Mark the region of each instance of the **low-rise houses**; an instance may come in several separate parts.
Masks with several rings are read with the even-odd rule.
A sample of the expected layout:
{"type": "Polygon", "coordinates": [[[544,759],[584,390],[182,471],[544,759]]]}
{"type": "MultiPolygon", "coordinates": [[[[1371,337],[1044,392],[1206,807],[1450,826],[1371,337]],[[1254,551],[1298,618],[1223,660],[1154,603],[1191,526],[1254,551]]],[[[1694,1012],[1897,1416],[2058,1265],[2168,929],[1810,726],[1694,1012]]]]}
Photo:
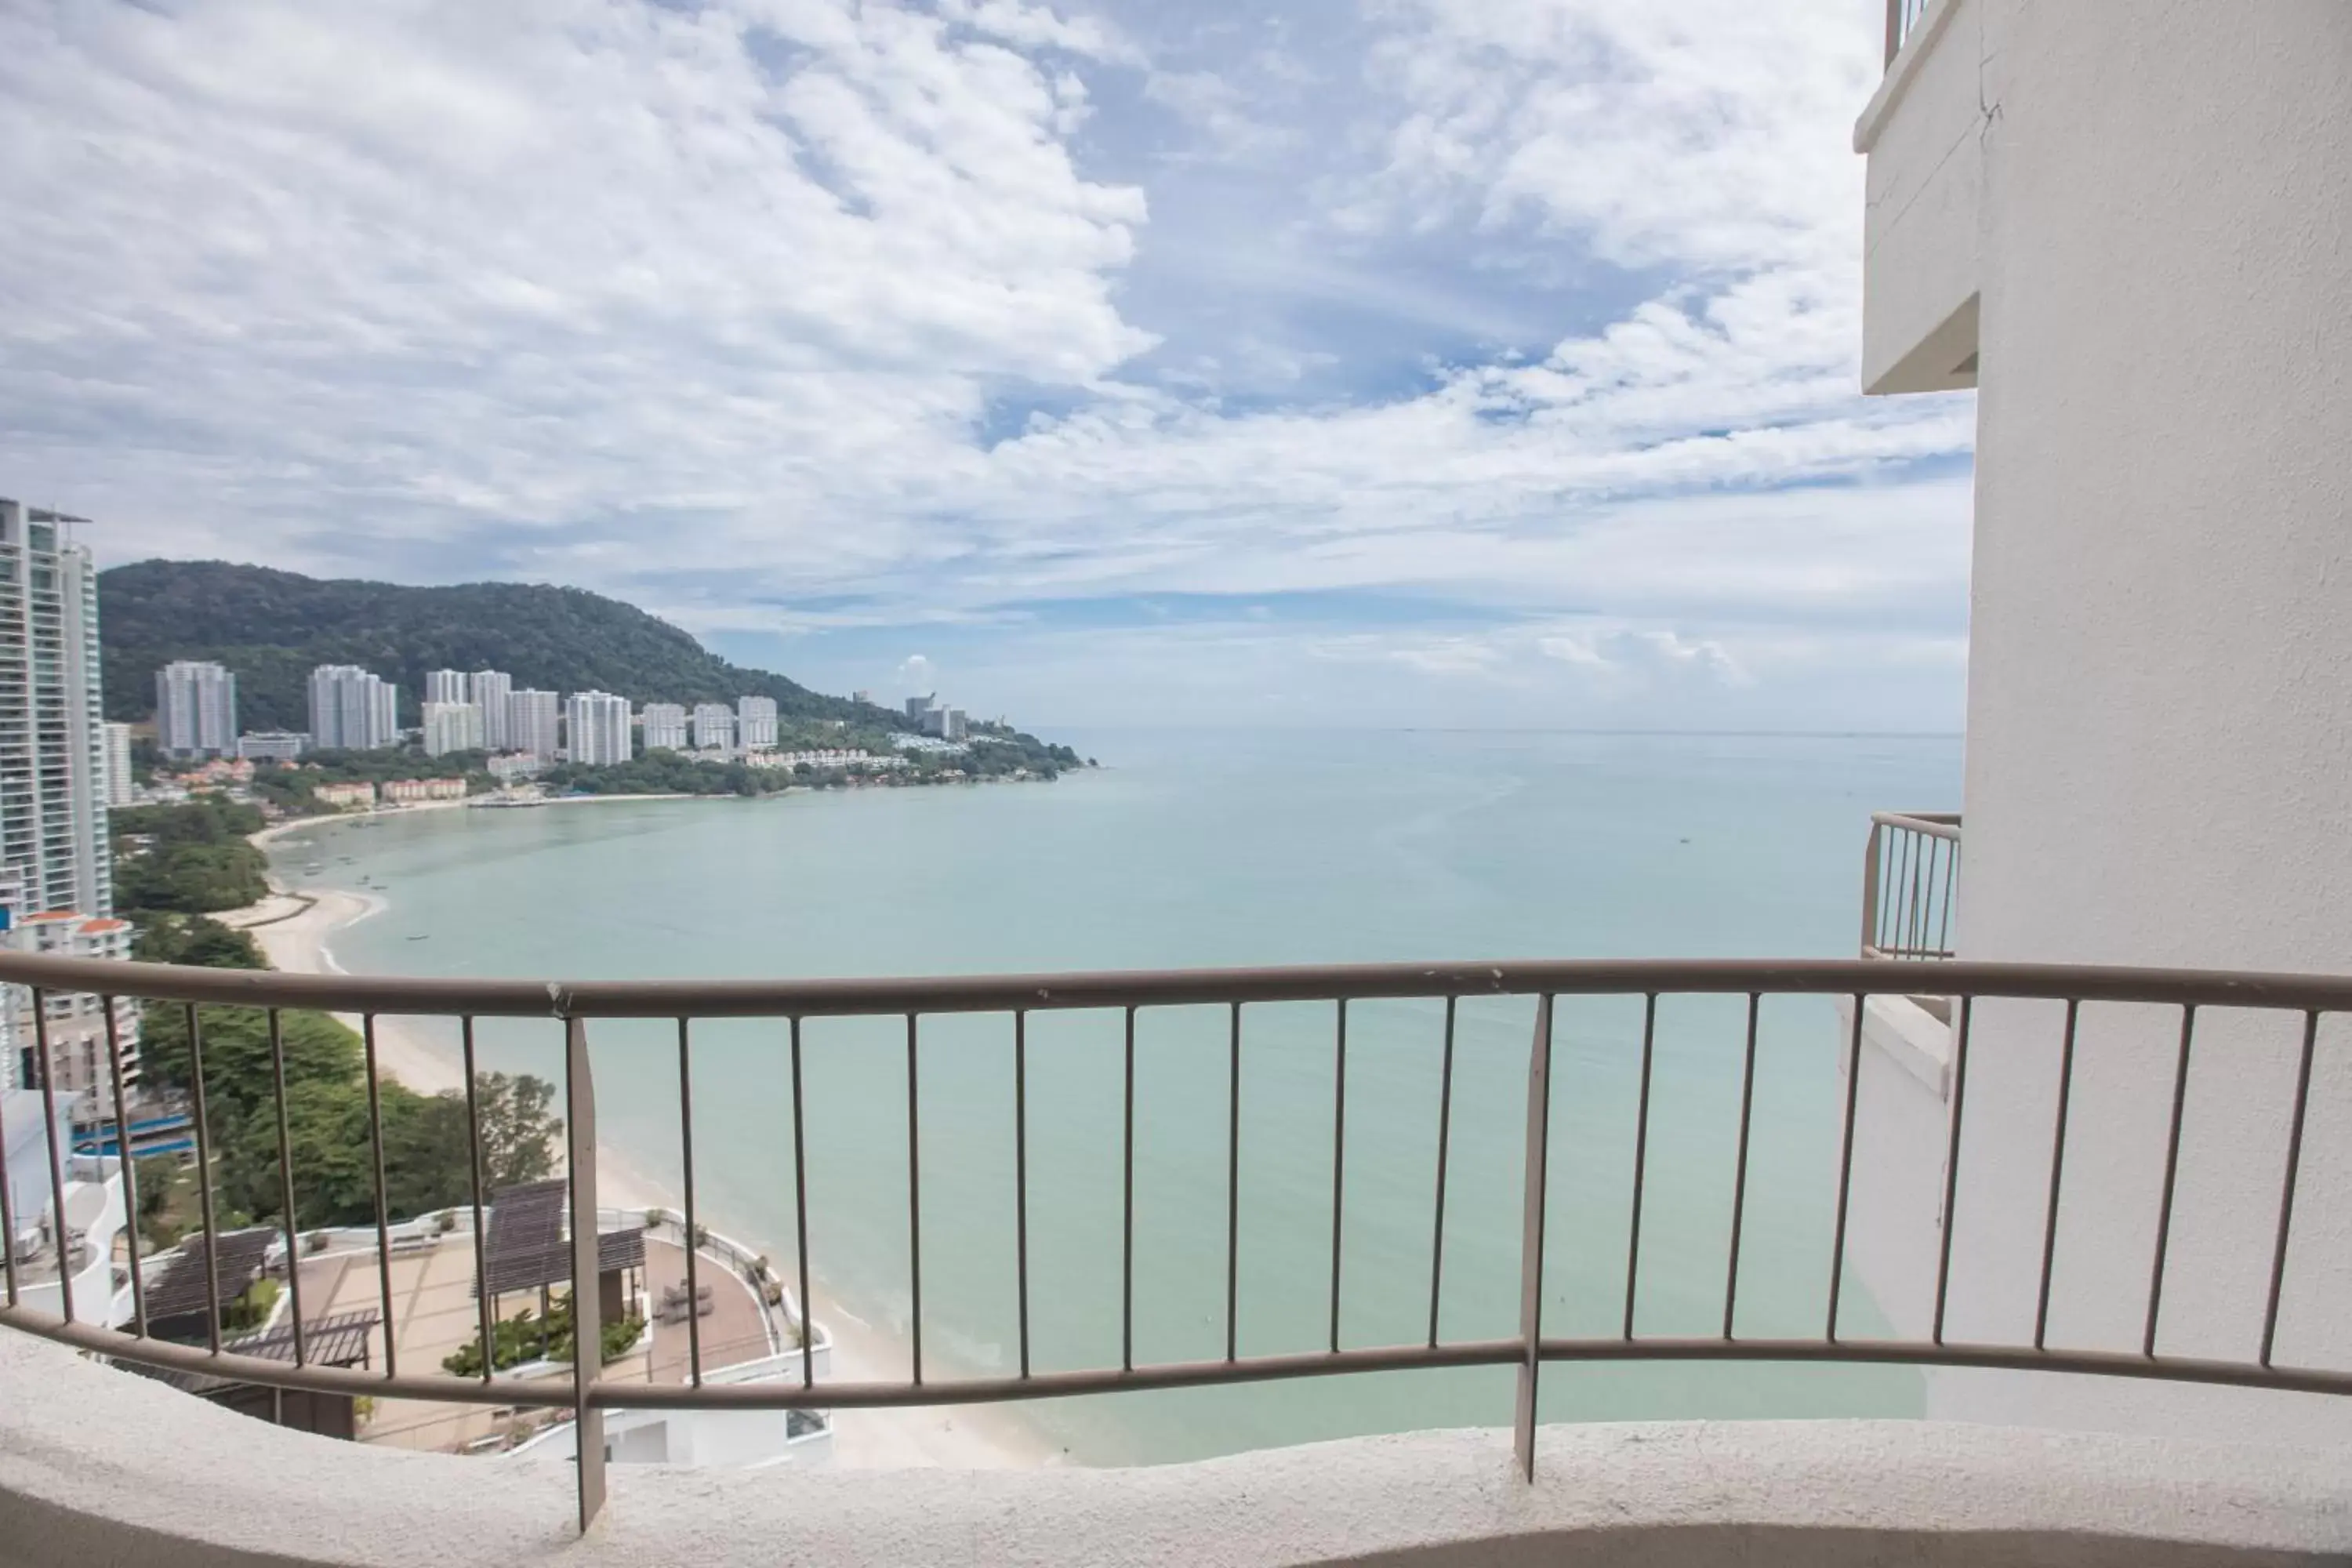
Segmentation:
{"type": "Polygon", "coordinates": [[[467,781],[462,777],[385,781],[378,789],[378,797],[386,805],[406,805],[433,801],[463,800],[467,793],[467,781]]]}
{"type": "Polygon", "coordinates": [[[240,736],[236,744],[237,757],[247,761],[274,761],[283,763],[292,762],[309,749],[311,737],[304,732],[276,731],[249,731],[240,736]]]}
{"type": "Polygon", "coordinates": [[[315,785],[312,790],[312,797],[320,804],[341,809],[363,809],[372,807],[376,802],[376,786],[372,783],[359,781],[344,783],[327,783],[315,785]]]}
{"type": "Polygon", "coordinates": [[[747,765],[766,769],[795,769],[803,763],[820,771],[834,770],[847,771],[903,768],[908,765],[907,757],[879,755],[858,749],[828,749],[788,752],[762,752],[742,757],[747,765]]]}

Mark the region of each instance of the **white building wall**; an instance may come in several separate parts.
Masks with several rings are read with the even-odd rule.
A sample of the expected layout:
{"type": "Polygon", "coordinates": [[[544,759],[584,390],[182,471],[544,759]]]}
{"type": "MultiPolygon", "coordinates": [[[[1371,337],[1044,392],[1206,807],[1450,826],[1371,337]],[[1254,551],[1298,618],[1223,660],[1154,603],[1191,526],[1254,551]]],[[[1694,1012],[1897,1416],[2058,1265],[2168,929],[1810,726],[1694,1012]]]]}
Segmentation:
{"type": "Polygon", "coordinates": [[[234,753],[236,732],[236,677],[219,663],[182,660],[169,664],[157,673],[157,744],[165,753],[181,757],[225,756],[234,753]]]}
{"type": "Polygon", "coordinates": [[[424,749],[427,755],[439,756],[453,752],[483,749],[485,742],[482,710],[469,702],[427,701],[424,706],[421,718],[424,749]]]}
{"type": "MultiPolygon", "coordinates": [[[[1943,341],[1977,355],[1979,437],[1959,953],[1968,958],[2342,972],[2352,938],[2352,8],[2332,0],[2128,7],[1946,0],[1896,71],[1908,87],[1864,119],[1874,196],[1956,181],[1974,188],[1974,342],[1943,341]]],[[[2199,1019],[2157,1343],[2162,1353],[2251,1359],[2258,1348],[2301,1021],[2212,1011],[2199,1019]]],[[[2137,1352],[2146,1314],[2179,1025],[2178,1011],[2087,1007],[2081,1024],[2049,1342],[2137,1352]]],[[[1952,1339],[2031,1340],[2063,1009],[1988,1004],[1975,1017],[1953,1247],[1952,1339]]],[[[1931,1378],[1931,1415],[2273,1439],[2352,1439],[2346,1402],[2102,1380],[1948,1373],[1931,1378]]],[[[2352,1363],[2352,1026],[2324,1029],[2276,1350],[2281,1364],[2352,1363]]],[[[1864,1089],[1890,1090],[1867,1184],[1884,1214],[1857,1215],[1857,1265],[1906,1331],[1924,1330],[1917,1274],[1941,1224],[1943,1090],[1867,1065],[1864,1089]]],[[[1870,365],[1912,358],[1957,289],[1949,263],[1882,238],[1870,254],[1870,365]]]]}
{"type": "Polygon", "coordinates": [[[567,701],[565,740],[568,761],[593,765],[608,765],[629,761],[631,756],[630,708],[626,699],[614,694],[592,691],[572,694],[567,701]]]}
{"type": "Polygon", "coordinates": [[[777,703],[772,698],[745,696],[739,699],[736,712],[736,742],[745,751],[771,749],[776,745],[779,732],[777,703]]]}
{"type": "Polygon", "coordinates": [[[696,748],[730,748],[735,743],[735,711],[723,703],[700,703],[694,708],[692,717],[693,743],[696,748]]]}
{"type": "Polygon", "coordinates": [[[456,705],[469,701],[467,673],[453,669],[443,669],[426,672],[424,702],[456,705]]]}
{"type": "Polygon", "coordinates": [[[134,785],[131,762],[131,729],[128,723],[110,721],[104,724],[106,800],[110,807],[132,805],[134,785]]]}
{"type": "Polygon", "coordinates": [[[483,715],[483,738],[485,746],[494,752],[510,749],[512,744],[509,720],[509,698],[513,689],[510,676],[504,671],[480,670],[467,674],[465,700],[479,708],[483,715]]]}
{"type": "Polygon", "coordinates": [[[642,710],[642,744],[648,751],[655,749],[684,750],[688,743],[687,710],[681,705],[670,703],[647,703],[642,710]]]}
{"type": "Polygon", "coordinates": [[[507,739],[509,749],[533,755],[546,762],[553,762],[559,752],[558,726],[561,710],[556,692],[525,689],[511,691],[509,696],[507,739]]]}
{"type": "Polygon", "coordinates": [[[107,821],[106,742],[100,695],[96,572],[87,550],[70,537],[79,521],[0,499],[0,870],[20,880],[27,907],[103,915],[111,911],[111,880],[106,858],[107,821]]]}
{"type": "Polygon", "coordinates": [[[320,749],[371,750],[390,747],[398,742],[397,689],[365,668],[354,666],[321,666],[315,668],[310,681],[309,707],[313,745],[320,749]]]}

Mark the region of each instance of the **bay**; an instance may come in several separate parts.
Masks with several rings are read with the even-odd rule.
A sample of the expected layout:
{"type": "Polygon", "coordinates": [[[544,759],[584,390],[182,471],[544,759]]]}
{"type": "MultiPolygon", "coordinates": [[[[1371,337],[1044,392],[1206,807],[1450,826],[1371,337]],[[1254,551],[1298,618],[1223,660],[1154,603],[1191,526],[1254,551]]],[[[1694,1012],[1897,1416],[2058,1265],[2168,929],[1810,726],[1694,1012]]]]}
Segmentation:
{"type": "MultiPolygon", "coordinates": [[[[289,881],[381,888],[387,910],[331,938],[338,962],[356,972],[552,979],[880,975],[1507,957],[1850,956],[1858,929],[1862,846],[1872,809],[1948,809],[1959,795],[1957,738],[1618,735],[1543,732],[1132,730],[1059,735],[1111,764],[1054,783],[420,814],[307,829],[274,847],[289,881]]],[[[924,1375],[1003,1374],[1018,1369],[1012,1020],[925,1018],[918,1058],[924,1375]]],[[[1115,1012],[1031,1015],[1027,1026],[1031,1365],[1038,1371],[1121,1363],[1125,1018],[1115,1012]]],[[[1329,1335],[1338,1022],[1331,1005],[1262,1005],[1244,1010],[1234,1337],[1241,1354],[1322,1349],[1329,1335]]],[[[1132,1354],[1137,1363],[1222,1357],[1227,1328],[1229,1015],[1212,1009],[1148,1009],[1137,1016],[1132,1354]]],[[[1349,1346],[1419,1342],[1429,1334],[1444,1004],[1360,1002],[1348,1008],[1339,1332],[1349,1346]]],[[[911,1326],[906,1027],[902,1020],[810,1021],[804,1034],[811,1267],[840,1307],[905,1334],[911,1326]]],[[[1718,1333],[1726,1280],[1745,1000],[1662,999],[1641,1226],[1640,1331],[1718,1333]]],[[[1024,1411],[1054,1445],[1085,1463],[1156,1462],[1367,1432],[1507,1423],[1512,1374],[1487,1367],[1036,1402],[1024,1411]]],[[[1763,1005],[1738,1289],[1741,1334],[1817,1333],[1827,1297],[1839,1105],[1835,1013],[1825,1001],[1785,998],[1763,1005]]],[[[1612,1335],[1623,1310],[1643,999],[1562,1002],[1557,1022],[1545,1331],[1612,1335]]],[[[1449,1341],[1515,1334],[1529,1002],[1465,998],[1456,1015],[1439,1327],[1449,1341]]],[[[747,1020],[695,1026],[694,1134],[698,1196],[712,1223],[791,1258],[794,1237],[787,1026],[747,1020]]],[[[1917,1414],[1918,1376],[1902,1369],[1651,1363],[1547,1368],[1545,1420],[1917,1414]]],[[[676,1025],[614,1023],[593,1032],[601,1131],[641,1170],[675,1186],[679,1168],[676,1025]]],[[[484,1064],[555,1075],[553,1024],[483,1023],[484,1064]]],[[[1850,1277],[1843,1332],[1881,1326],[1850,1277]]]]}

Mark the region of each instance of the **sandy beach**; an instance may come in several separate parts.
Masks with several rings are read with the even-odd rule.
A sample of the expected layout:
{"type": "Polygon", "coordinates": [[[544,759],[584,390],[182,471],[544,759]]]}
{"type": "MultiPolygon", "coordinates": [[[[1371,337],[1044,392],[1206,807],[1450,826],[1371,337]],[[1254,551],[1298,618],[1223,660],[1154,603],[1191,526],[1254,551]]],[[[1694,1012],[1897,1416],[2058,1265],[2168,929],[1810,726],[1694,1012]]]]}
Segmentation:
{"type": "MultiPolygon", "coordinates": [[[[1001,1468],[1061,1462],[1058,1453],[1007,1406],[952,1405],[929,1409],[835,1411],[836,1464],[859,1468],[1001,1468]]],[[[289,973],[344,973],[329,946],[331,934],[385,910],[383,900],[340,889],[299,896],[279,889],[262,903],[219,917],[249,931],[273,966],[289,973]]],[[[839,1308],[818,1279],[814,1281],[810,1311],[832,1340],[831,1378],[839,1381],[904,1381],[908,1364],[908,1349],[898,1338],[839,1308]]],[[[457,1055],[397,1018],[377,1017],[377,1058],[381,1072],[424,1094],[464,1090],[463,1070],[457,1055]]],[[[599,1198],[606,1207],[677,1206],[679,1196],[634,1167],[624,1153],[604,1143],[599,1146],[599,1198]]],[[[780,1258],[787,1251],[766,1237],[739,1237],[780,1258]]],[[[256,841],[281,833],[297,823],[267,829],[256,841]]],[[[360,1020],[348,1016],[342,1020],[356,1030],[360,1020]]]]}

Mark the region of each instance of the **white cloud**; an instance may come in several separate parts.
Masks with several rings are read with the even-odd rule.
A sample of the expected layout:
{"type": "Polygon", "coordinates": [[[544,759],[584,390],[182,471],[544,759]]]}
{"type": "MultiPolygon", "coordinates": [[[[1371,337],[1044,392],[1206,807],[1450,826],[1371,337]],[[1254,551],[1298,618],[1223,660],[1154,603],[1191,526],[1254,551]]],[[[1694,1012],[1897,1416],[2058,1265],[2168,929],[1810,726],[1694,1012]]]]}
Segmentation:
{"type": "MultiPolygon", "coordinates": [[[[0,10],[0,207],[21,216],[0,255],[0,489],[93,514],[106,554],[222,554],[311,570],[575,581],[708,628],[956,626],[1018,636],[1027,603],[1126,595],[1421,594],[1486,623],[1289,636],[1268,626],[1220,647],[1430,681],[1573,681],[1592,668],[1718,689],[1822,679],[1830,660],[1773,656],[1765,628],[1933,645],[1958,636],[1967,487],[1910,466],[1966,453],[1972,420],[1964,400],[1864,401],[1856,394],[1860,174],[1844,139],[1875,70],[1859,0],[1378,0],[1361,73],[1326,60],[1306,73],[1244,27],[1230,58],[1170,63],[1092,6],[1018,0],[720,0],[689,10],[621,0],[331,8],[283,0],[184,0],[0,10]],[[1125,279],[1144,247],[1186,245],[1138,172],[1104,173],[1118,103],[1171,108],[1192,141],[1169,152],[1294,180],[1283,243],[1239,255],[1341,322],[1307,345],[1231,335],[1227,351],[1150,377],[1125,279]],[[1589,292],[1551,294],[1549,342],[1469,350],[1434,328],[1517,278],[1590,277],[1589,292]],[[1420,373],[1330,393],[1355,348],[1348,310],[1433,323],[1420,373]],[[1214,389],[1242,362],[1288,399],[1228,405],[1214,389]]],[[[1210,271],[1182,304],[1212,321],[1229,279],[1210,271]]],[[[1528,315],[1494,308],[1480,337],[1528,315]]]]}

